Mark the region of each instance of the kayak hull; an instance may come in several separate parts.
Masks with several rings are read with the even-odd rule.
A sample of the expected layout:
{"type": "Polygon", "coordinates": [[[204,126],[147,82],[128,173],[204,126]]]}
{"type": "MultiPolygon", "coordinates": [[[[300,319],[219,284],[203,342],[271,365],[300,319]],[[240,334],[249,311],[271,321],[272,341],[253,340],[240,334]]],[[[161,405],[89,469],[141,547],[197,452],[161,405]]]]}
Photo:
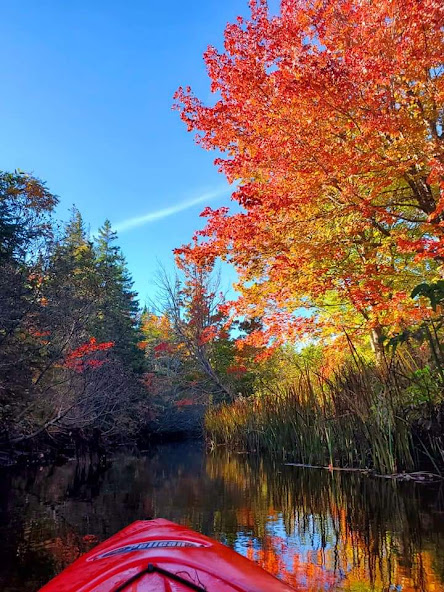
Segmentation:
{"type": "Polygon", "coordinates": [[[42,588],[41,592],[132,592],[189,592],[193,590],[207,590],[211,592],[289,592],[293,589],[266,572],[259,566],[225,546],[188,528],[163,519],[148,521],[136,521],[81,557],[42,588]]]}

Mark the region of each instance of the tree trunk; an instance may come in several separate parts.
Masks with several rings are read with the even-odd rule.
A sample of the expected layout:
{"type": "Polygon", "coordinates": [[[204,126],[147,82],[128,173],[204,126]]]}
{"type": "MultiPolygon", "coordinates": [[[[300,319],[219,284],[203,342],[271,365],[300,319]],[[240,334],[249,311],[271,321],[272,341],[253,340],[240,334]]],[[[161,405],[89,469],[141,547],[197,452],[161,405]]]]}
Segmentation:
{"type": "Polygon", "coordinates": [[[370,340],[373,353],[374,353],[377,366],[381,365],[384,359],[384,350],[382,340],[383,335],[382,328],[379,324],[371,329],[370,340]]]}

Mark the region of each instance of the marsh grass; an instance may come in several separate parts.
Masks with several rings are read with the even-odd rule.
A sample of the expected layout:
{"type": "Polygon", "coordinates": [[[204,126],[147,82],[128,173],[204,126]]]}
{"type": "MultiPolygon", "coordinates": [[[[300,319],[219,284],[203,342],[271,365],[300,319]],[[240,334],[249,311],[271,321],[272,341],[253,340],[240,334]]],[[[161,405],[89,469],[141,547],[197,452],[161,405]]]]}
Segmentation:
{"type": "Polygon", "coordinates": [[[379,367],[369,365],[356,355],[348,365],[327,378],[306,366],[301,367],[296,379],[289,384],[284,381],[270,391],[239,399],[233,403],[209,409],[206,416],[206,428],[209,439],[216,444],[223,444],[233,449],[253,451],[269,451],[300,463],[344,467],[370,468],[382,473],[392,473],[417,469],[426,465],[436,472],[440,472],[444,459],[442,391],[431,372],[427,373],[408,354],[396,355],[379,367]]]}

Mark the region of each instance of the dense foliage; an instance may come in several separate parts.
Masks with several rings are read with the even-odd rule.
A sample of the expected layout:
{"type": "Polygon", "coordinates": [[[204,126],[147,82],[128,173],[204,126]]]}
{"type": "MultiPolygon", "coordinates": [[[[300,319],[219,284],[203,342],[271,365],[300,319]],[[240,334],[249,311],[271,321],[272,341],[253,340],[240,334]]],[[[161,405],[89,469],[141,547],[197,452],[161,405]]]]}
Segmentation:
{"type": "Polygon", "coordinates": [[[408,296],[416,284],[436,278],[442,261],[443,159],[443,4],[434,0],[406,1],[282,0],[280,16],[270,17],[265,0],[251,1],[251,17],[226,26],[223,51],[209,47],[204,57],[216,102],[206,106],[187,89],[179,89],[176,95],[178,109],[189,130],[196,130],[199,145],[220,152],[216,162],[229,181],[239,184],[232,196],[243,209],[231,215],[227,208],[203,211],[208,220],[206,228],[195,235],[193,243],[179,250],[188,260],[209,262],[218,256],[230,260],[238,270],[240,298],[235,303],[236,313],[263,318],[265,329],[254,336],[264,342],[306,336],[334,339],[339,349],[346,340],[345,331],[359,342],[369,337],[376,352],[381,353],[381,338],[423,318],[427,310],[408,296]]]}
{"type": "Polygon", "coordinates": [[[51,217],[57,200],[38,179],[20,172],[0,174],[0,316],[0,403],[1,449],[6,450],[12,446],[28,449],[43,441],[48,445],[58,447],[64,444],[87,447],[94,429],[97,441],[99,434],[121,439],[137,432],[144,417],[146,397],[138,375],[143,369],[143,354],[137,346],[139,336],[138,305],[124,261],[108,222],[100,229],[98,240],[90,241],[86,234],[81,214],[74,208],[70,220],[58,235],[51,217]]]}

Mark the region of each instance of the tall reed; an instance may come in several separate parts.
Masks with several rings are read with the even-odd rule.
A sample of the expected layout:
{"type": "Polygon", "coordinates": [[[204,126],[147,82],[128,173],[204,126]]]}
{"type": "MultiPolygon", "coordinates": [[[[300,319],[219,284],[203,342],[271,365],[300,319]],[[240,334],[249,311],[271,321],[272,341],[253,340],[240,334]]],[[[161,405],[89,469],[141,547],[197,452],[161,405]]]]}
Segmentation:
{"type": "Polygon", "coordinates": [[[305,366],[301,368],[297,379],[291,383],[276,386],[272,392],[259,394],[208,410],[206,417],[207,436],[216,444],[224,444],[233,449],[268,451],[280,454],[285,458],[306,464],[318,464],[345,467],[371,468],[382,473],[391,473],[418,468],[426,461],[438,472],[444,458],[444,445],[442,433],[435,436],[430,429],[424,433],[424,418],[429,416],[429,423],[433,424],[437,409],[437,402],[415,402],[413,398],[416,375],[418,391],[424,388],[420,383],[422,378],[412,358],[398,356],[379,369],[357,359],[328,379],[305,366]]]}

